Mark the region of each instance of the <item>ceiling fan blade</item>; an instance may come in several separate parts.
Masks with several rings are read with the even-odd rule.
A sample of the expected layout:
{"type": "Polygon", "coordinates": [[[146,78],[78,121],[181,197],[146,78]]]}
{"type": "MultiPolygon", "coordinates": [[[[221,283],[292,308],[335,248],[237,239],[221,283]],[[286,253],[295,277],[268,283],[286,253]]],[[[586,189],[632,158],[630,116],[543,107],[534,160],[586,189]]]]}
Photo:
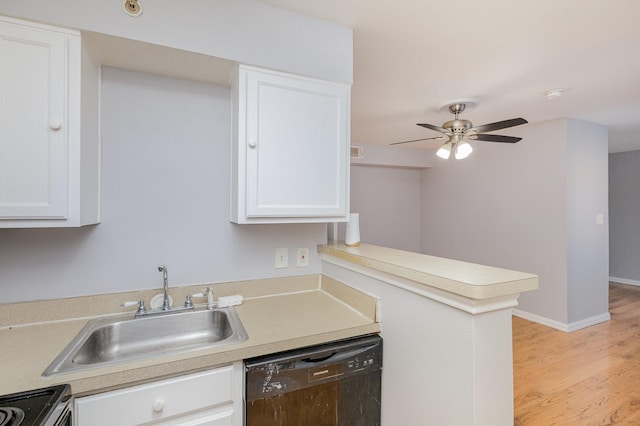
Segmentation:
{"type": "Polygon", "coordinates": [[[421,124],[419,123],[416,125],[420,126],[436,131],[441,133],[448,134],[451,132],[447,129],[434,125],[423,123],[421,124]]]}
{"type": "Polygon", "coordinates": [[[516,118],[512,119],[477,126],[469,130],[474,130],[478,133],[491,132],[497,130],[508,128],[528,123],[528,121],[522,118],[516,118]]]}
{"type": "Polygon", "coordinates": [[[439,139],[443,139],[445,137],[441,136],[436,136],[438,137],[425,138],[410,140],[392,143],[389,145],[396,145],[414,142],[422,141],[439,139]]]}
{"type": "Polygon", "coordinates": [[[516,137],[500,135],[486,134],[477,134],[470,139],[481,141],[497,142],[510,143],[515,143],[523,139],[520,137],[516,137]]]}

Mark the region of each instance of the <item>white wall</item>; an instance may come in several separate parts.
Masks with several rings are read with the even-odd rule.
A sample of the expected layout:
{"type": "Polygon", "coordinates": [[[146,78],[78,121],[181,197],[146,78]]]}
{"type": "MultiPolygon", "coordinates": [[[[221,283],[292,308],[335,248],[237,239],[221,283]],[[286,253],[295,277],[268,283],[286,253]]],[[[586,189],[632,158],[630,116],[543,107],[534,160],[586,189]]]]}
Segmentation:
{"type": "Polygon", "coordinates": [[[608,233],[605,225],[596,225],[596,215],[602,212],[607,219],[607,130],[603,127],[571,119],[563,119],[512,129],[510,133],[525,138],[516,145],[475,143],[473,155],[463,161],[449,160],[423,172],[422,252],[538,274],[540,278],[540,289],[525,293],[519,299],[519,309],[559,324],[567,325],[608,314],[608,267],[606,261],[608,254],[608,233]]]}
{"type": "Polygon", "coordinates": [[[326,225],[233,225],[229,221],[230,90],[224,87],[114,69],[105,68],[103,75],[102,130],[102,224],[78,229],[0,229],[0,303],[162,287],[161,276],[155,266],[162,264],[168,265],[171,286],[315,273],[321,272],[315,246],[326,240],[326,225]],[[289,247],[291,260],[297,247],[310,247],[310,267],[274,269],[274,251],[276,247],[289,247]]]}
{"type": "Polygon", "coordinates": [[[353,76],[353,37],[351,29],[329,22],[283,10],[252,0],[220,0],[200,1],[140,0],[144,14],[134,19],[123,11],[123,1],[55,0],[1,0],[0,7],[1,14],[141,41],[217,57],[243,63],[281,70],[351,84],[353,76]]]}
{"type": "MultiPolygon", "coordinates": [[[[407,168],[363,166],[351,165],[351,196],[350,203],[352,212],[360,214],[360,229],[361,241],[365,243],[411,251],[420,252],[420,228],[421,224],[420,209],[420,170],[407,168]]],[[[343,224],[339,228],[339,238],[344,239],[345,228],[343,224]]]]}

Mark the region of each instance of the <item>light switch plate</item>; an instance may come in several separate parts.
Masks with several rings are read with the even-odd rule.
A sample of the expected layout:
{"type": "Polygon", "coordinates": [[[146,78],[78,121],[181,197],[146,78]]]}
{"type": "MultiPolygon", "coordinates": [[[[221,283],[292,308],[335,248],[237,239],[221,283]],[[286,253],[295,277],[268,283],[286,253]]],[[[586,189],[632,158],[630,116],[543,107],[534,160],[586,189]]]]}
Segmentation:
{"type": "Polygon", "coordinates": [[[275,268],[287,268],[288,266],[288,248],[276,248],[275,253],[275,268]]]}

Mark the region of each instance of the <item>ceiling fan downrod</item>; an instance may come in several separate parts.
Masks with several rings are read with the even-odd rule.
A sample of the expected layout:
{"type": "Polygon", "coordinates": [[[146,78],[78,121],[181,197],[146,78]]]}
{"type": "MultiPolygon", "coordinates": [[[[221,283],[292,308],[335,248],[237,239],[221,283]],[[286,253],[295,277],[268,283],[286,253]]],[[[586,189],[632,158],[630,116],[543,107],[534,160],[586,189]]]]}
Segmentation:
{"type": "Polygon", "coordinates": [[[472,128],[472,124],[469,120],[461,119],[459,118],[459,114],[465,110],[466,106],[464,103],[457,103],[449,106],[449,110],[454,116],[454,120],[448,121],[444,123],[442,127],[449,130],[454,134],[464,134],[467,130],[472,128]]]}

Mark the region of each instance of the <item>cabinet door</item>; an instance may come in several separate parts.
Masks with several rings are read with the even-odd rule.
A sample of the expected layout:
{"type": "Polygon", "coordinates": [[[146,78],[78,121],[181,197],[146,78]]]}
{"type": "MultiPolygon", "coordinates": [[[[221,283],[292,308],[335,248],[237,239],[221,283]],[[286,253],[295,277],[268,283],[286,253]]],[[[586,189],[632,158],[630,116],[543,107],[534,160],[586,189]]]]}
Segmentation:
{"type": "Polygon", "coordinates": [[[349,88],[349,86],[275,73],[260,72],[252,70],[247,73],[246,160],[247,175],[246,190],[246,214],[247,218],[266,217],[346,217],[348,203],[349,88]]]}
{"type": "Polygon", "coordinates": [[[67,217],[67,160],[66,91],[66,63],[67,59],[66,38],[62,34],[6,22],[0,22],[0,140],[0,218],[42,218],[63,219],[67,217]]]}

